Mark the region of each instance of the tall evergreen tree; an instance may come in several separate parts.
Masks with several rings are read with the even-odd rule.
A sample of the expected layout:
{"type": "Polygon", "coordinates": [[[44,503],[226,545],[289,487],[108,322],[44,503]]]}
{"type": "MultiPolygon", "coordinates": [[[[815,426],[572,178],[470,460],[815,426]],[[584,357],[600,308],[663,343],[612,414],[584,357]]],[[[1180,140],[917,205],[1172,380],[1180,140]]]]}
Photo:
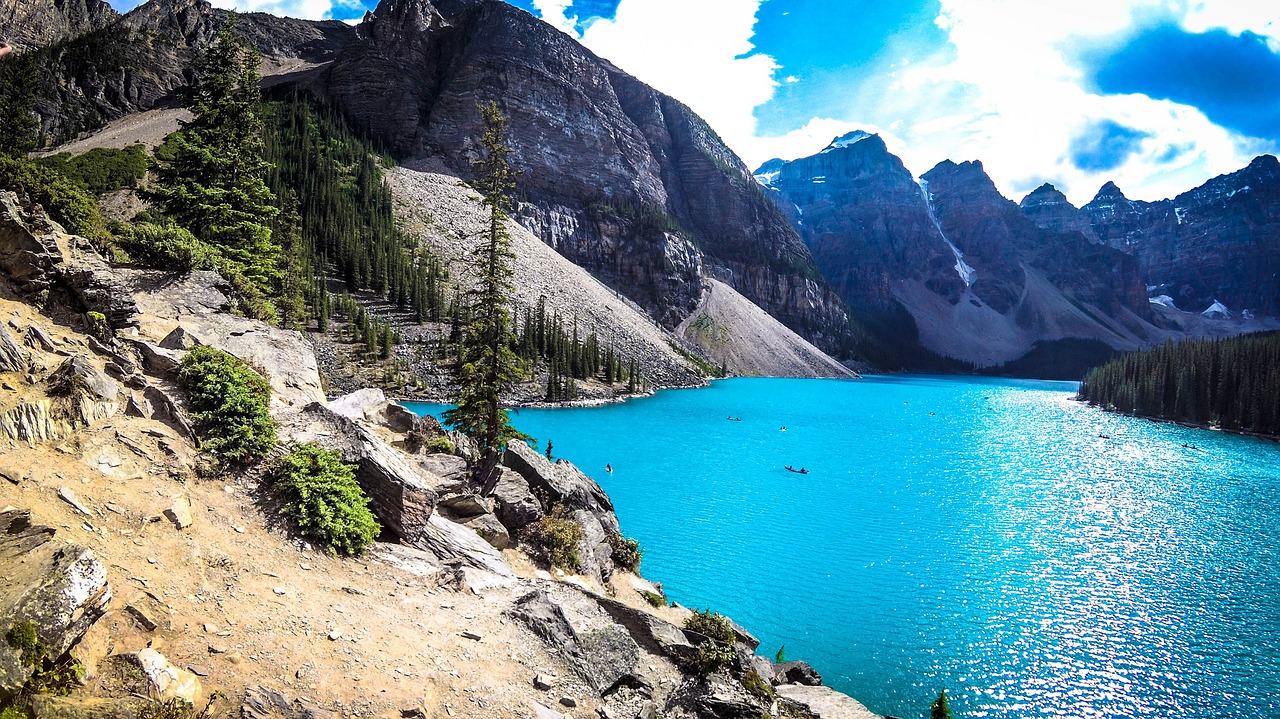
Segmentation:
{"type": "Polygon", "coordinates": [[[0,61],[0,153],[23,156],[38,145],[39,122],[35,114],[36,85],[38,78],[34,52],[12,53],[0,61]]]}
{"type": "Polygon", "coordinates": [[[213,45],[199,57],[193,68],[194,82],[184,90],[183,101],[195,117],[172,136],[155,167],[157,182],[147,196],[200,239],[216,247],[229,262],[262,293],[274,294],[279,278],[279,246],[273,241],[269,223],[279,213],[272,194],[263,180],[269,165],[264,159],[262,124],[257,113],[260,96],[257,52],[246,39],[235,34],[236,17],[233,13],[220,30],[213,45]]]}
{"type": "Polygon", "coordinates": [[[523,436],[511,426],[506,410],[500,406],[500,394],[521,376],[518,358],[511,349],[514,339],[510,316],[514,254],[510,248],[507,220],[517,172],[510,167],[504,135],[506,120],[494,101],[479,107],[484,124],[482,137],[483,157],[473,163],[478,175],[476,185],[490,214],[485,236],[472,253],[472,264],[478,276],[476,286],[468,292],[468,322],[462,330],[455,399],[457,406],[444,414],[445,421],[477,442],[486,456],[481,467],[489,467],[500,449],[509,440],[523,436]]]}
{"type": "Polygon", "coordinates": [[[953,719],[953,716],[949,708],[947,696],[945,690],[942,690],[931,706],[931,719],[953,719]]]}

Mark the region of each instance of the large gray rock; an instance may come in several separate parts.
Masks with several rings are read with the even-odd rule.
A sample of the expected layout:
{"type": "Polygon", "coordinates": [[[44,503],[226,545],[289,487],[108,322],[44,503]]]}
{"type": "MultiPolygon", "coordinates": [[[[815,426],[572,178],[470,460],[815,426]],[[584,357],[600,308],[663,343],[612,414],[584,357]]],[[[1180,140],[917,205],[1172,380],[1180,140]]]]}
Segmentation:
{"type": "MultiPolygon", "coordinates": [[[[439,531],[431,528],[432,515],[438,498],[434,488],[441,480],[426,474],[366,427],[336,414],[317,401],[279,419],[281,438],[298,443],[313,442],[339,453],[343,461],[357,465],[357,480],[371,499],[373,511],[381,521],[402,539],[416,545],[424,541],[433,542],[438,540],[439,531]]],[[[490,548],[472,534],[483,548],[490,548]]]]}
{"type": "Polygon", "coordinates": [[[0,192],[0,271],[8,275],[23,292],[34,293],[60,286],[67,290],[80,301],[79,310],[101,312],[112,328],[118,330],[136,326],[139,309],[133,296],[122,280],[119,271],[112,269],[85,238],[71,235],[34,206],[24,206],[13,192],[0,192]]]}
{"type": "Polygon", "coordinates": [[[492,495],[497,502],[496,513],[499,519],[508,530],[515,532],[543,517],[544,513],[542,506],[532,493],[529,484],[519,473],[507,468],[500,468],[500,477],[492,495]]]}
{"type": "Polygon", "coordinates": [[[695,656],[697,651],[680,628],[652,614],[625,604],[619,601],[603,597],[594,598],[606,613],[627,630],[639,645],[652,653],[667,656],[678,664],[695,656]]]}
{"type": "MultiPolygon", "coordinates": [[[[30,511],[12,510],[0,513],[0,577],[0,625],[5,631],[16,622],[30,622],[51,656],[59,656],[75,645],[94,622],[104,614],[111,599],[106,569],[89,548],[54,540],[55,529],[32,524],[30,511]]],[[[6,642],[0,641],[0,695],[13,692],[22,686],[30,676],[31,670],[20,663],[18,654],[6,642]]]]}
{"type": "Polygon", "coordinates": [[[451,562],[493,575],[502,580],[514,578],[514,572],[501,553],[472,529],[445,519],[437,515],[432,515],[426,524],[410,542],[413,546],[429,553],[444,563],[451,562]]]}
{"type": "Polygon", "coordinates": [[[240,712],[241,719],[328,719],[337,715],[333,712],[323,709],[308,701],[300,699],[291,699],[279,692],[259,685],[247,688],[240,712]]]}
{"type": "Polygon", "coordinates": [[[313,348],[299,332],[277,328],[262,322],[230,314],[229,285],[217,273],[202,271],[175,278],[172,273],[148,270],[122,270],[116,270],[119,281],[127,287],[140,308],[139,329],[142,339],[155,346],[143,350],[144,363],[163,362],[160,358],[167,350],[157,344],[180,328],[187,334],[240,358],[261,372],[272,386],[272,414],[285,414],[314,402],[324,403],[325,399],[313,348]]]}
{"type": "Polygon", "coordinates": [[[545,592],[538,590],[519,598],[509,613],[532,631],[578,675],[600,693],[606,692],[624,678],[632,675],[639,658],[639,648],[624,627],[611,622],[580,631],[576,630],[561,606],[551,600],[545,592]]]}
{"type": "Polygon", "coordinates": [[[561,460],[553,464],[522,441],[508,443],[503,464],[519,473],[529,484],[535,494],[541,493],[551,505],[560,504],[570,509],[583,509],[595,515],[606,532],[620,533],[619,527],[611,500],[598,484],[569,462],[561,460]]]}
{"type": "Polygon", "coordinates": [[[98,421],[113,416],[120,407],[119,399],[120,385],[83,356],[68,357],[48,378],[48,394],[59,398],[73,422],[91,425],[98,421]]]}
{"type": "Polygon", "coordinates": [[[793,684],[785,684],[774,688],[780,697],[801,707],[816,719],[883,719],[852,698],[828,687],[793,684]]]}
{"type": "Polygon", "coordinates": [[[419,417],[403,407],[388,400],[381,388],[364,388],[330,401],[327,406],[336,413],[351,419],[363,420],[386,427],[398,433],[406,433],[416,428],[421,422],[419,417]]]}
{"type": "Polygon", "coordinates": [[[462,521],[461,525],[473,531],[497,550],[505,549],[513,545],[510,536],[506,527],[492,514],[482,514],[462,521]]]}
{"type": "Polygon", "coordinates": [[[17,342],[4,325],[0,325],[0,372],[10,372],[25,374],[30,370],[30,356],[17,342]]]}
{"type": "Polygon", "coordinates": [[[822,682],[821,675],[805,661],[789,661],[774,665],[775,676],[773,680],[775,684],[798,684],[810,686],[820,686],[822,682]]]}

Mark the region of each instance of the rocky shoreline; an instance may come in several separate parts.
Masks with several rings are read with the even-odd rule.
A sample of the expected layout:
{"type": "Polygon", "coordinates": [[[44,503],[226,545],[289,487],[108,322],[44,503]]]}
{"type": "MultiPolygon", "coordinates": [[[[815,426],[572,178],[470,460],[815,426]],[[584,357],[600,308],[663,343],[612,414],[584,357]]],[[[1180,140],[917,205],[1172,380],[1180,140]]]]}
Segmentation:
{"type": "MultiPolygon", "coordinates": [[[[509,447],[493,488],[473,485],[469,442],[367,390],[327,402],[316,357],[304,336],[230,314],[222,280],[211,273],[173,275],[115,266],[7,193],[0,216],[0,471],[0,627],[30,624],[50,656],[78,662],[82,675],[65,697],[41,693],[29,702],[35,717],[138,716],[153,702],[180,699],[219,716],[266,717],[601,717],[605,719],[778,716],[866,719],[874,714],[822,684],[819,674],[802,662],[775,663],[754,653],[759,642],[733,622],[724,663],[698,669],[700,656],[720,642],[692,628],[695,614],[663,599],[662,590],[622,564],[613,544],[623,535],[610,501],[599,485],[566,461],[552,462],[521,443],[509,447]],[[350,463],[384,531],[381,541],[359,559],[341,559],[317,551],[279,516],[269,473],[262,468],[213,467],[199,450],[184,391],[174,375],[182,355],[197,343],[219,347],[257,368],[272,386],[271,408],[283,445],[315,441],[350,463]],[[552,513],[580,527],[575,572],[550,569],[530,538],[530,528],[552,513]],[[100,339],[87,334],[86,312],[109,316],[113,333],[100,339]],[[423,445],[447,435],[457,451],[431,454],[423,445]],[[41,309],[27,302],[46,289],[41,309]]],[[[9,643],[0,643],[0,696],[10,696],[30,681],[33,672],[9,643]]]]}

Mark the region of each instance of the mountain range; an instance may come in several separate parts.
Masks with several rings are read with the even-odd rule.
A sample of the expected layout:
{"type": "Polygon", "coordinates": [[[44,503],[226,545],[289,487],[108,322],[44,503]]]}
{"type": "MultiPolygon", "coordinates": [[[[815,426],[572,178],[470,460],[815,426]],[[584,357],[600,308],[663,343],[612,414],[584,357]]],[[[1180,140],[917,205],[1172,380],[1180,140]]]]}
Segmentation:
{"type": "Polygon", "coordinates": [[[1280,294],[1280,163],[1270,155],[1260,156],[1242,171],[1219,177],[1173,199],[1154,203],[1129,201],[1109,182],[1089,205],[1076,209],[1053,185],[1043,185],[1016,204],[1001,195],[979,162],[942,162],[916,179],[877,135],[856,131],[836,139],[820,153],[793,161],[773,160],[756,169],[756,179],[794,222],[822,270],[854,310],[874,318],[891,332],[916,338],[926,350],[984,368],[1015,362],[1033,352],[1078,352],[1086,365],[1109,351],[1133,349],[1184,336],[1214,336],[1274,326],[1280,294]]]}
{"type": "MultiPolygon", "coordinates": [[[[714,286],[739,294],[829,354],[889,369],[999,367],[1065,352],[1080,355],[1062,371],[1068,375],[1110,353],[1182,337],[1223,335],[1276,326],[1280,299],[1280,205],[1277,160],[1269,155],[1174,199],[1153,203],[1130,201],[1112,184],[1081,209],[1049,185],[1016,203],[1001,196],[979,162],[943,162],[917,179],[875,134],[849,133],[814,156],[771,161],[752,173],[701,118],[675,99],[654,90],[531,15],[498,0],[385,0],[357,26],[243,14],[238,29],[260,48],[266,84],[293,84],[332,104],[410,168],[468,178],[477,152],[478,102],[496,99],[507,117],[514,162],[522,171],[517,218],[529,231],[671,331],[680,331],[716,360],[706,332],[686,332],[700,322],[714,286]]],[[[170,106],[189,65],[227,14],[200,0],[154,0],[123,16],[94,0],[73,4],[28,0],[29,15],[63,18],[41,24],[55,30],[23,41],[40,47],[55,72],[40,94],[38,108],[47,142],[64,141],[137,111],[170,106]]]]}

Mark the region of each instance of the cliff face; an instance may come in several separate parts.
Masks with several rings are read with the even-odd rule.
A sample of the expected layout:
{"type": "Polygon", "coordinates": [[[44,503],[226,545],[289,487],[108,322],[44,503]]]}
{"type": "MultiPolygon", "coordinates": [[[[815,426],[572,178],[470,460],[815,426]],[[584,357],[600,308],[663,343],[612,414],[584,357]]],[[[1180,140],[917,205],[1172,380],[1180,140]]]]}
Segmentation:
{"type": "Polygon", "coordinates": [[[6,24],[1,28],[9,42],[21,48],[45,46],[73,38],[103,28],[118,18],[118,13],[102,0],[3,0],[0,4],[0,16],[6,24]]]}
{"type": "Polygon", "coordinates": [[[514,163],[522,169],[520,221],[545,242],[643,306],[668,327],[676,327],[699,303],[703,275],[720,279],[823,346],[833,348],[848,328],[842,305],[815,269],[808,251],[785,218],[751,180],[747,169],[702,120],[680,103],[647,87],[531,15],[496,0],[386,0],[359,28],[359,36],[326,71],[319,84],[327,96],[401,155],[441,163],[462,176],[469,176],[480,126],[477,103],[496,99],[507,118],[514,163]]]}
{"type": "Polygon", "coordinates": [[[793,205],[797,224],[822,270],[854,308],[891,317],[903,307],[917,326],[920,344],[932,352],[987,366],[1019,358],[1041,340],[1097,339],[1114,347],[1139,346],[1150,329],[1143,319],[1150,314],[1136,262],[1122,253],[1094,243],[1066,223],[1052,229],[1038,228],[1014,203],[1001,196],[979,162],[941,163],[917,181],[878,136],[857,132],[838,138],[819,154],[791,162],[770,162],[755,173],[782,205],[793,205]]]}
{"type": "MultiPolygon", "coordinates": [[[[169,101],[174,90],[186,84],[185,72],[202,48],[207,47],[227,18],[227,11],[216,9],[202,0],[153,0],[122,16],[115,16],[101,26],[61,42],[51,42],[40,49],[48,71],[36,102],[45,136],[53,143],[64,141],[135,111],[150,109],[169,101]]],[[[312,22],[247,12],[239,17],[238,31],[252,41],[262,54],[269,69],[290,62],[316,63],[332,58],[343,44],[354,37],[354,30],[340,21],[312,22]]]]}
{"type": "Polygon", "coordinates": [[[1233,313],[1274,316],[1280,314],[1280,160],[1265,154],[1240,171],[1215,178],[1173,199],[1150,203],[1128,200],[1112,182],[1103,187],[1093,201],[1081,209],[1099,239],[1134,256],[1154,295],[1168,295],[1183,311],[1202,312],[1219,301],[1233,313]]]}

